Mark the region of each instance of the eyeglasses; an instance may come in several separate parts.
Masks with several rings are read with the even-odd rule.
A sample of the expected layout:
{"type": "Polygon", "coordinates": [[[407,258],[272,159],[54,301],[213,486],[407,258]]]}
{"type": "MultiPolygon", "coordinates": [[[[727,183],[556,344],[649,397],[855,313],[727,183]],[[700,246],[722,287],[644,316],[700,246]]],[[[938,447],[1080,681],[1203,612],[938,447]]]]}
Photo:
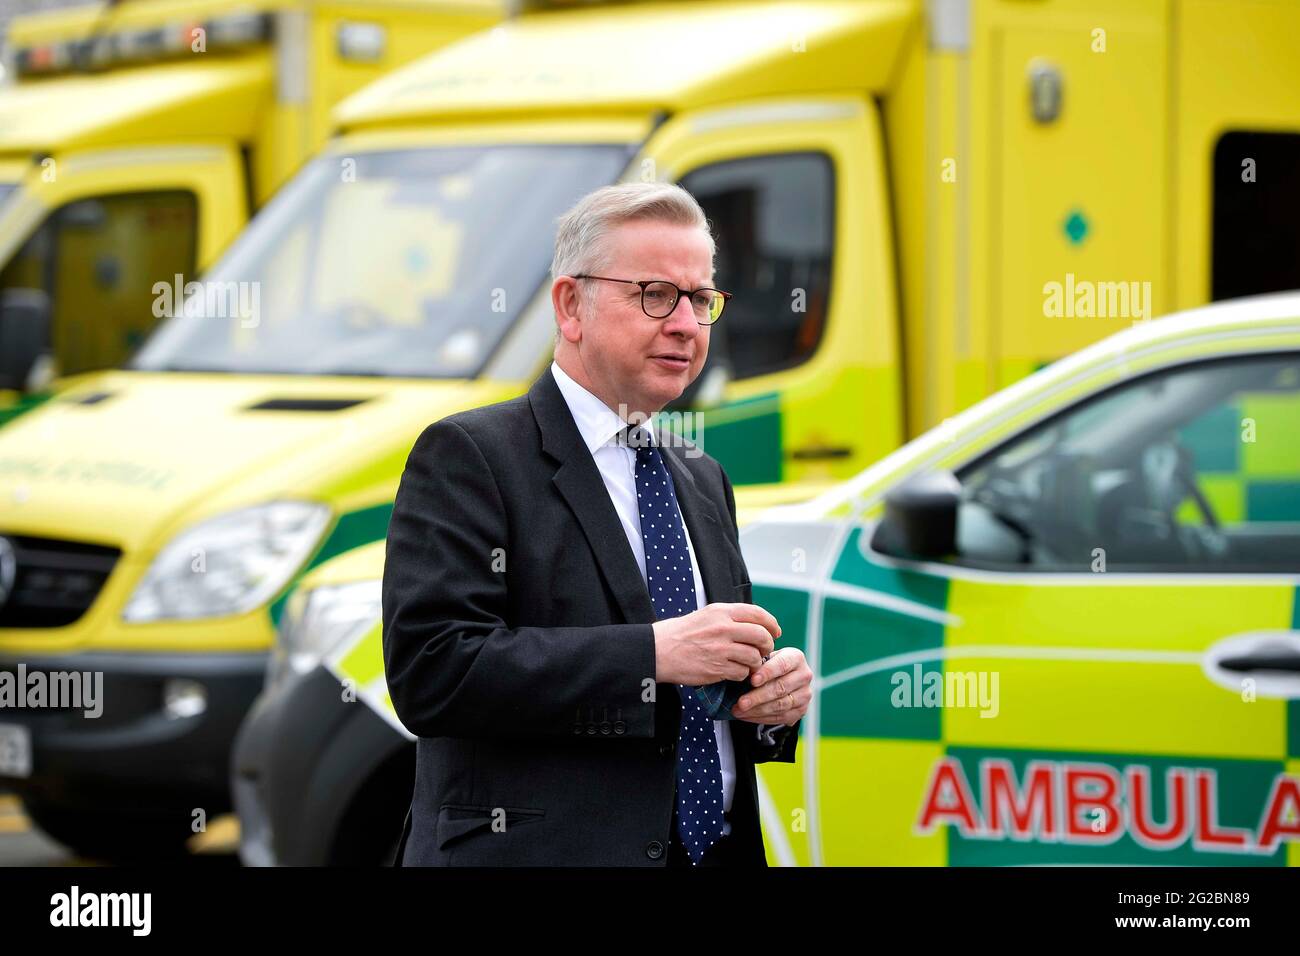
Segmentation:
{"type": "Polygon", "coordinates": [[[666,280],[628,280],[584,274],[572,276],[581,279],[597,279],[636,285],[641,288],[641,306],[646,315],[653,318],[664,318],[672,314],[682,294],[688,296],[699,325],[708,326],[718,321],[731,294],[717,289],[703,288],[692,290],[683,289],[666,280]]]}

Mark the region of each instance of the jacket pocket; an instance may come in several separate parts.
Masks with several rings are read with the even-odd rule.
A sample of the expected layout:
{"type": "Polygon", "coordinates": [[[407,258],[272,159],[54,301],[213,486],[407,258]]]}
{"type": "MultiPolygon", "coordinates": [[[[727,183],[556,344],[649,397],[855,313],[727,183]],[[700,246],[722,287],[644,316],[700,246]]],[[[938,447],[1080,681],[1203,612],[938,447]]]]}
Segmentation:
{"type": "Polygon", "coordinates": [[[508,807],[483,805],[443,804],[439,810],[436,833],[439,849],[443,849],[453,842],[478,831],[502,835],[519,826],[542,819],[545,815],[545,810],[538,808],[508,807]],[[494,824],[505,829],[493,831],[494,824]]]}

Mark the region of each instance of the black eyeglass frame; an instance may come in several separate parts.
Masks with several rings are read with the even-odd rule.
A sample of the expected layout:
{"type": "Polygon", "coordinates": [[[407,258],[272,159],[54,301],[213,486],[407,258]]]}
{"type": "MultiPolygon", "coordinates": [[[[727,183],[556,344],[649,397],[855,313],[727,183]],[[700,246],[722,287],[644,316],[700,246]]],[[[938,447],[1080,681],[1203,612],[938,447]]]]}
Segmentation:
{"type": "Polygon", "coordinates": [[[702,287],[692,290],[687,290],[666,279],[640,280],[630,280],[587,274],[575,274],[570,278],[581,279],[596,279],[638,285],[641,289],[640,305],[643,311],[649,318],[662,319],[670,317],[683,293],[690,299],[695,293],[703,291],[717,292],[722,298],[723,304],[716,318],[709,322],[700,322],[697,318],[697,324],[703,327],[709,327],[717,323],[725,310],[727,301],[732,297],[732,293],[710,287],[702,287]],[[661,316],[656,316],[649,312],[645,304],[644,298],[647,285],[661,283],[671,286],[675,291],[675,297],[667,312],[661,316]]]}

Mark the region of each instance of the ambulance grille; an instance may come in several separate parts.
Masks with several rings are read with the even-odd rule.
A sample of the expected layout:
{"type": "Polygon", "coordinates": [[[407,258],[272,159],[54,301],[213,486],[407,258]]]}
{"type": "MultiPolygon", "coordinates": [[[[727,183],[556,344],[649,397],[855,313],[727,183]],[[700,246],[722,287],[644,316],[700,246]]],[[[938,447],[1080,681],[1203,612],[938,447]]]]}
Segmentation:
{"type": "Polygon", "coordinates": [[[0,628],[53,628],[73,624],[91,607],[120,556],[120,550],[112,547],[28,536],[0,535],[0,628]]]}

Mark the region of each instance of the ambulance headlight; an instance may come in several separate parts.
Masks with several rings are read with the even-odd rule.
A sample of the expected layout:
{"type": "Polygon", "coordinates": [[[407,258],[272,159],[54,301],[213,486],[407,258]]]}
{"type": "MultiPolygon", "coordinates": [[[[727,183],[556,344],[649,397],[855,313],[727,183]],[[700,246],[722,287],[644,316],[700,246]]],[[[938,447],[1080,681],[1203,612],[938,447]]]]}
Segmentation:
{"type": "Polygon", "coordinates": [[[123,619],[132,622],[206,618],[242,614],[270,600],[289,580],[318,544],[331,516],[326,505],[300,501],[281,501],[245,508],[209,519],[177,535],[155,558],[124,610],[123,619]]]}
{"type": "Polygon", "coordinates": [[[337,585],[324,585],[295,596],[280,623],[272,668],[271,684],[292,672],[306,673],[321,663],[331,651],[379,624],[381,612],[381,580],[373,579],[337,585]]]}

